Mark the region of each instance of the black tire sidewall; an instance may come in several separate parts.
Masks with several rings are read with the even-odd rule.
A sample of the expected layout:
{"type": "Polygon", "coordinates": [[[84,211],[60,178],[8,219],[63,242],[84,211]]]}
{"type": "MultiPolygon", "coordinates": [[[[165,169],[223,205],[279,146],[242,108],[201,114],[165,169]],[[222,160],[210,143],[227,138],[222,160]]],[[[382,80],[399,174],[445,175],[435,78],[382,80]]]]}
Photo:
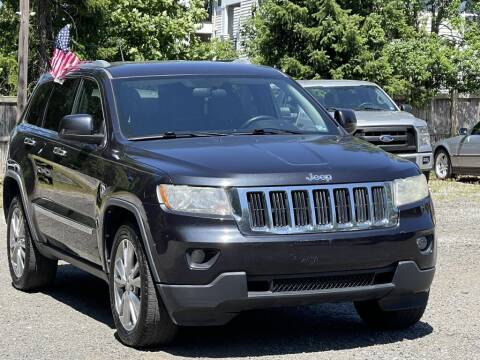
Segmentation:
{"type": "Polygon", "coordinates": [[[31,237],[28,225],[26,221],[25,214],[22,204],[18,197],[15,197],[12,201],[10,205],[7,220],[7,254],[10,272],[13,286],[18,289],[23,289],[26,285],[26,279],[28,275],[30,259],[31,243],[31,237]],[[22,213],[25,229],[25,252],[24,269],[21,277],[17,277],[15,273],[11,262],[10,247],[10,238],[11,224],[13,213],[18,207],[22,213]]]}
{"type": "Polygon", "coordinates": [[[114,243],[112,247],[109,276],[109,286],[111,309],[117,331],[121,340],[128,345],[139,343],[139,338],[143,335],[142,326],[146,322],[148,299],[148,293],[147,289],[149,285],[149,270],[145,256],[140,241],[140,236],[137,227],[129,224],[120,226],[115,235],[114,243]],[[119,245],[124,238],[126,234],[129,240],[134,246],[140,271],[141,277],[140,313],[135,327],[129,331],[124,328],[119,318],[119,316],[115,307],[114,288],[113,280],[114,276],[115,256],[118,250],[119,245]]]}

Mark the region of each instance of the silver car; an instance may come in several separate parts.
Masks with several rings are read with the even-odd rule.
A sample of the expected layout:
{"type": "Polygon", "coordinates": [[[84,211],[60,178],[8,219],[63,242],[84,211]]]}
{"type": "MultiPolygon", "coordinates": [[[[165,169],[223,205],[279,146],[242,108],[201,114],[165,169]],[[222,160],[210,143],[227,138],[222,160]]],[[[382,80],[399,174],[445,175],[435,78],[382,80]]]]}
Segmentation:
{"type": "Polygon", "coordinates": [[[445,139],[437,143],[434,150],[435,158],[435,172],[438,179],[447,179],[457,175],[480,175],[480,121],[471,129],[461,128],[458,136],[445,139]]]}
{"type": "Polygon", "coordinates": [[[391,153],[409,160],[417,164],[427,177],[433,166],[433,157],[428,128],[425,121],[417,118],[410,113],[411,107],[407,105],[397,106],[393,100],[376,84],[364,81],[344,80],[303,80],[298,82],[305,88],[329,111],[333,113],[337,109],[349,109],[354,110],[357,118],[357,129],[354,135],[372,143],[391,153]]]}

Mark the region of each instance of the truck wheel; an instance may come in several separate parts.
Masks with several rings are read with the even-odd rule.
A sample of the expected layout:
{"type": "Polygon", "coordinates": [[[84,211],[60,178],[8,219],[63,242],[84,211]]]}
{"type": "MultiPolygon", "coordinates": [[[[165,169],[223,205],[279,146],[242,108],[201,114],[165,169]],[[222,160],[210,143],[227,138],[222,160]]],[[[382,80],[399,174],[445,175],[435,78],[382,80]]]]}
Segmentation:
{"type": "Polygon", "coordinates": [[[428,295],[424,304],[419,307],[405,310],[386,311],[381,308],[377,300],[371,300],[367,301],[355,302],[355,307],[358,314],[365,323],[372,328],[396,330],[401,329],[405,329],[414,325],[420,320],[424,313],[428,302],[428,295]]]}
{"type": "Polygon", "coordinates": [[[173,340],[178,328],[172,321],[160,297],[157,293],[140,240],[140,236],[137,226],[129,224],[120,226],[116,233],[111,254],[109,279],[111,308],[114,320],[120,340],[126,345],[134,347],[143,347],[166,344],[173,340]]]}
{"type": "Polygon", "coordinates": [[[57,260],[52,260],[47,258],[40,254],[33,242],[20,198],[15,196],[10,205],[7,220],[7,242],[9,267],[13,286],[18,289],[24,291],[30,291],[45,287],[52,284],[55,278],[57,267],[57,260]]]}
{"type": "Polygon", "coordinates": [[[435,163],[434,165],[436,177],[441,180],[445,180],[451,178],[452,176],[452,169],[451,162],[450,158],[448,154],[445,150],[440,150],[436,153],[435,158],[435,163]]]}

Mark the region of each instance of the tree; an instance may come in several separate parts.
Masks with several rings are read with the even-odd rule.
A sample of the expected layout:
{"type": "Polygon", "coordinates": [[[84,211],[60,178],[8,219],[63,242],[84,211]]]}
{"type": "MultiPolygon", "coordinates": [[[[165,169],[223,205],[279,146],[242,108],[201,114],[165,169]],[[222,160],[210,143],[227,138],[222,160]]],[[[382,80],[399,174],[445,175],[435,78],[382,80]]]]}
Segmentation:
{"type": "MultiPolygon", "coordinates": [[[[195,33],[198,26],[207,16],[203,0],[176,1],[172,0],[31,0],[31,9],[37,13],[31,19],[29,77],[34,82],[43,73],[48,70],[48,63],[52,53],[56,34],[67,23],[72,24],[72,49],[83,60],[103,59],[109,61],[129,60],[133,61],[146,60],[203,59],[234,59],[237,55],[231,42],[221,43],[217,41],[209,43],[202,43],[195,33]]],[[[16,43],[18,28],[18,19],[15,14],[18,9],[18,0],[2,0],[0,7],[0,30],[2,34],[0,40],[0,94],[14,94],[16,84],[16,43]]]]}
{"type": "Polygon", "coordinates": [[[423,103],[440,90],[457,91],[478,91],[480,75],[480,38],[479,23],[459,20],[457,1],[391,0],[302,0],[298,1],[280,0],[266,0],[245,28],[245,45],[249,56],[256,62],[277,67],[296,78],[325,78],[371,80],[386,88],[391,95],[419,104],[423,103]],[[439,25],[446,22],[455,27],[463,29],[464,39],[462,46],[437,34],[439,25]],[[427,32],[422,23],[422,15],[430,10],[435,18],[432,32],[427,32]]]}

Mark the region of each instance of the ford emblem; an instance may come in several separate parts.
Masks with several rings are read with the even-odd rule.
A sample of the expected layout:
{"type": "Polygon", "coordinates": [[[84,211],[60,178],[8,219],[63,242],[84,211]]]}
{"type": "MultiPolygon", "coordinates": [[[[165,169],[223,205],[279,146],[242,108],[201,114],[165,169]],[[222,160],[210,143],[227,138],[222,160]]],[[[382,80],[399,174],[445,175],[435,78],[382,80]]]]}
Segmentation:
{"type": "Polygon", "coordinates": [[[385,143],[389,143],[394,141],[395,139],[390,135],[383,135],[379,137],[379,140],[385,143]]]}

